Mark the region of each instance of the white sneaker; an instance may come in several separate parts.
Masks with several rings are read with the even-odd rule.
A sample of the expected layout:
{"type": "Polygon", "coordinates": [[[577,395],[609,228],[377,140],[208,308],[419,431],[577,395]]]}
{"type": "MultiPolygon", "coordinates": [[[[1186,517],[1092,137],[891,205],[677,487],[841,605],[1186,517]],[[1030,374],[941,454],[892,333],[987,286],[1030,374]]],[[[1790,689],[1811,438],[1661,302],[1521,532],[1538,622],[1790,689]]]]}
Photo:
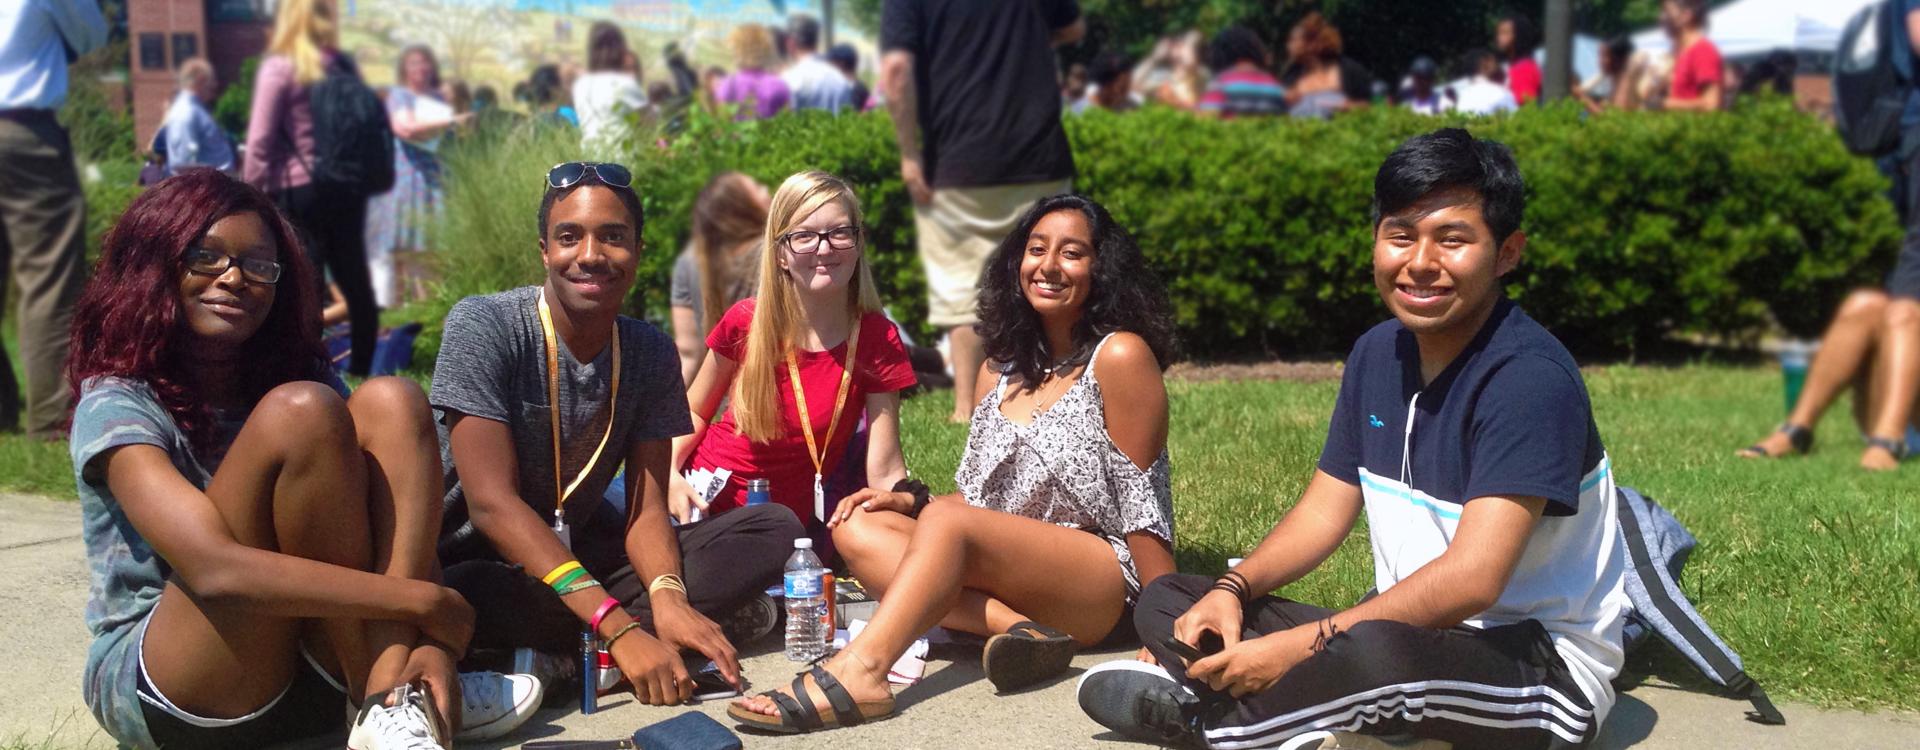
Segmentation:
{"type": "Polygon", "coordinates": [[[390,692],[385,705],[377,700],[369,702],[360,712],[351,729],[347,744],[348,750],[448,750],[447,732],[443,720],[437,717],[424,686],[401,685],[390,692]]]}
{"type": "Polygon", "coordinates": [[[462,691],[463,720],[461,728],[454,738],[460,740],[483,740],[501,737],[520,727],[538,711],[544,690],[541,681],[529,674],[503,674],[496,672],[461,673],[459,677],[462,691]]]}

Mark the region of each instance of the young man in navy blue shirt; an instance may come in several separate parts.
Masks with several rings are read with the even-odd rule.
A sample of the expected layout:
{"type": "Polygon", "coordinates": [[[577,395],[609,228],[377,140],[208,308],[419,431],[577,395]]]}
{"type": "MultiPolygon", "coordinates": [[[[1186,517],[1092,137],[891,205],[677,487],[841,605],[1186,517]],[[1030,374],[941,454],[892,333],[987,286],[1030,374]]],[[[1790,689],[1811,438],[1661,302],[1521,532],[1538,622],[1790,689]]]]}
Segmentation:
{"type": "Polygon", "coordinates": [[[1609,683],[1622,665],[1623,557],[1616,538],[1614,481],[1577,365],[1563,346],[1503,294],[1501,280],[1523,257],[1524,184],[1508,148],[1456,128],[1411,138],[1386,159],[1376,176],[1373,209],[1375,282],[1393,318],[1360,337],[1348,360],[1318,469],[1301,498],[1242,564],[1216,582],[1199,576],[1164,575],[1142,592],[1136,613],[1144,660],[1117,662],[1091,670],[1080,682],[1080,704],[1093,718],[1123,734],[1151,741],[1225,748],[1273,747],[1313,732],[1404,735],[1469,747],[1578,747],[1594,739],[1615,697],[1609,683]],[[1379,594],[1339,612],[1262,594],[1300,579],[1327,560],[1365,511],[1379,594]],[[1198,659],[1183,657],[1169,639],[1215,652],[1198,659]]]}

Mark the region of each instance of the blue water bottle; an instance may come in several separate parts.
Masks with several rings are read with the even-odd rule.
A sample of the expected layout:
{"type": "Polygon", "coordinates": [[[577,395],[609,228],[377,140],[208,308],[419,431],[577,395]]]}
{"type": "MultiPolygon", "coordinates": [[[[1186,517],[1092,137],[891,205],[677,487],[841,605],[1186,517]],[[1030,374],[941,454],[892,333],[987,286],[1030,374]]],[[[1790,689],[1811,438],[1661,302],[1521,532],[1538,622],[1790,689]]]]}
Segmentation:
{"type": "MultiPolygon", "coordinates": [[[[762,478],[746,480],[746,494],[745,505],[749,506],[765,504],[771,502],[771,491],[770,480],[762,478]]],[[[784,583],[776,583],[768,588],[765,593],[770,597],[779,598],[784,597],[784,583]]]]}
{"type": "Polygon", "coordinates": [[[592,630],[583,630],[581,636],[581,703],[580,710],[583,715],[593,714],[597,709],[597,672],[598,650],[597,637],[592,630]]]}

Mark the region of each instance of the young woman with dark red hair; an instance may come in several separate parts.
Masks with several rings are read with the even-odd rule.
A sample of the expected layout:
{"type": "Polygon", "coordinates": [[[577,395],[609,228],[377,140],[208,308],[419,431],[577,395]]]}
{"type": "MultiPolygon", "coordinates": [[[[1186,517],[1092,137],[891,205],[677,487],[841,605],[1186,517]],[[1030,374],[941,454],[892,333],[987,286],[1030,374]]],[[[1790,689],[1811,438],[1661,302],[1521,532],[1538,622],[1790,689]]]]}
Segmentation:
{"type": "Polygon", "coordinates": [[[264,193],[213,170],[194,170],[161,183],[132,203],[105,241],[99,265],[76,310],[68,375],[77,397],[70,439],[92,583],[86,619],[93,636],[83,687],[89,707],[112,738],[131,747],[252,747],[339,730],[347,696],[364,703],[346,744],[356,750],[444,747],[443,717],[497,734],[518,725],[538,705],[538,685],[525,677],[455,674],[472,631],[472,610],[456,592],[433,583],[441,485],[436,443],[424,393],[413,383],[393,377],[370,380],[350,396],[324,365],[313,272],[287,224],[264,193]]]}

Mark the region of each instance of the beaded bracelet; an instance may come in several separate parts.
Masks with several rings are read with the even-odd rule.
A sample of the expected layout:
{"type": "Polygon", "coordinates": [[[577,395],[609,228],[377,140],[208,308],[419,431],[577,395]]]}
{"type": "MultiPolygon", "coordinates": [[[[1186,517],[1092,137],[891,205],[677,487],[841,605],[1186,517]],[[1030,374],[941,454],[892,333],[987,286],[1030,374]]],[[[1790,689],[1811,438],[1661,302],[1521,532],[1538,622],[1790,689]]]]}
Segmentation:
{"type": "Polygon", "coordinates": [[[609,638],[604,641],[603,648],[609,649],[623,636],[637,629],[641,628],[641,624],[637,620],[627,624],[617,631],[609,638]]]}
{"type": "Polygon", "coordinates": [[[565,596],[595,588],[601,586],[600,582],[590,577],[569,584],[563,588],[557,589],[556,593],[561,596],[565,596]]]}

